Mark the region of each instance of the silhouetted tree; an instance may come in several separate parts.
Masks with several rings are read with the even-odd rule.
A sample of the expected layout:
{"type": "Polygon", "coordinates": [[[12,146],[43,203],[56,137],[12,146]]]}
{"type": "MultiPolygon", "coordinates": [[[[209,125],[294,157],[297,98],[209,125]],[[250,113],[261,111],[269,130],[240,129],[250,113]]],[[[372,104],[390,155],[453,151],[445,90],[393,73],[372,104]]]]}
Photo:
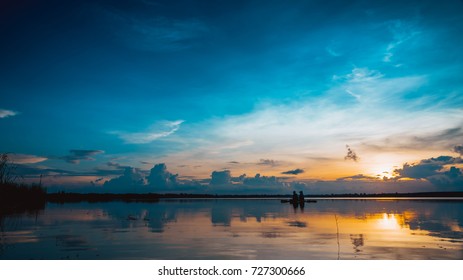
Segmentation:
{"type": "Polygon", "coordinates": [[[7,153],[2,153],[0,156],[0,184],[7,184],[14,183],[18,177],[13,174],[15,167],[15,166],[11,161],[7,153]]]}

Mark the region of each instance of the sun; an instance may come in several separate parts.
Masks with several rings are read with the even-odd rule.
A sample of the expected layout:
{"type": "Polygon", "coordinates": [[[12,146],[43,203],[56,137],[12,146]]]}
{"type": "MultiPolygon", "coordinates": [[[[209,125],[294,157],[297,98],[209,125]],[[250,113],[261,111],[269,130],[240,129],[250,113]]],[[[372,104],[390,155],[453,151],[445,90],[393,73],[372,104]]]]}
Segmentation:
{"type": "Polygon", "coordinates": [[[385,177],[389,179],[393,177],[394,168],[393,165],[387,164],[377,164],[379,165],[372,166],[369,171],[372,175],[376,177],[383,178],[385,177]]]}
{"type": "Polygon", "coordinates": [[[366,170],[369,175],[375,177],[382,179],[384,177],[389,179],[393,177],[394,177],[394,171],[399,165],[399,160],[391,155],[386,155],[382,154],[384,155],[378,155],[373,158],[367,163],[366,170]]]}

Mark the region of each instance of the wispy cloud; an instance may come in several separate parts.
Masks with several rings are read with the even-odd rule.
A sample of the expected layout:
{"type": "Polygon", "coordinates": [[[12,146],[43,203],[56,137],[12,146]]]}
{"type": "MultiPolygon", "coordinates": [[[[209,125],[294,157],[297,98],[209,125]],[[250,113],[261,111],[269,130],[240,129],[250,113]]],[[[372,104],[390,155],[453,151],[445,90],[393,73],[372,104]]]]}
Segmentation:
{"type": "Polygon", "coordinates": [[[419,29],[415,25],[410,22],[406,22],[401,20],[396,20],[388,23],[388,28],[390,32],[391,32],[393,36],[393,40],[387,45],[386,50],[384,54],[383,61],[386,62],[391,62],[395,52],[397,48],[406,42],[410,40],[421,33],[419,29]]]}
{"type": "Polygon", "coordinates": [[[370,176],[368,176],[361,174],[357,174],[357,175],[342,177],[335,180],[340,181],[353,181],[359,180],[361,181],[366,180],[370,181],[373,180],[377,181],[378,179],[378,178],[370,176]]]}
{"type": "Polygon", "coordinates": [[[272,159],[260,159],[260,161],[256,164],[259,165],[264,165],[273,167],[276,166],[280,165],[280,162],[276,161],[272,159]]]}
{"type": "Polygon", "coordinates": [[[331,46],[327,47],[326,46],[326,50],[331,56],[335,57],[338,57],[342,55],[341,53],[336,50],[331,46]]]}
{"type": "Polygon", "coordinates": [[[35,155],[21,154],[10,154],[8,155],[12,162],[19,164],[30,164],[42,162],[48,159],[47,157],[43,157],[35,155]]]}
{"type": "Polygon", "coordinates": [[[62,159],[69,163],[75,164],[79,164],[81,160],[91,161],[95,160],[93,156],[104,153],[104,151],[100,150],[79,150],[73,149],[75,150],[69,150],[70,154],[65,156],[60,157],[60,159],[62,159]]]}
{"type": "Polygon", "coordinates": [[[113,32],[113,34],[128,46],[135,49],[146,51],[176,51],[190,48],[198,44],[198,39],[202,37],[211,30],[204,22],[194,18],[188,19],[179,19],[160,16],[150,17],[144,16],[140,13],[136,14],[125,11],[113,10],[105,10],[106,17],[113,32]]]}
{"type": "Polygon", "coordinates": [[[5,118],[18,115],[20,113],[11,110],[1,109],[0,110],[0,118],[5,118]]]}
{"type": "Polygon", "coordinates": [[[185,121],[181,120],[175,121],[164,121],[158,122],[150,127],[147,131],[141,132],[128,132],[114,131],[110,133],[116,135],[127,143],[130,144],[145,144],[150,143],[154,141],[168,136],[176,132],[180,127],[180,125],[185,121]]]}

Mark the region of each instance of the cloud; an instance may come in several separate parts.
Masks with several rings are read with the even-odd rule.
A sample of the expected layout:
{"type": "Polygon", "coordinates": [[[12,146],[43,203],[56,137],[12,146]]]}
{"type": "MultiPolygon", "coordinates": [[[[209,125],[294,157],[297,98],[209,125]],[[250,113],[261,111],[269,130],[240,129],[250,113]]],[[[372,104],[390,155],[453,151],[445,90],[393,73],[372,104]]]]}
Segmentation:
{"type": "Polygon", "coordinates": [[[5,118],[18,115],[20,113],[11,110],[1,109],[0,110],[0,118],[5,118]]]}
{"type": "Polygon", "coordinates": [[[273,176],[262,176],[259,174],[257,174],[253,177],[249,177],[251,178],[244,177],[243,180],[243,185],[247,186],[256,187],[266,187],[270,188],[275,187],[283,187],[284,185],[277,177],[273,176]]]}
{"type": "Polygon", "coordinates": [[[459,191],[463,190],[463,174],[461,169],[454,166],[452,166],[449,170],[433,176],[428,177],[427,180],[434,184],[434,185],[448,188],[451,187],[458,187],[459,191]]]}
{"type": "Polygon", "coordinates": [[[116,131],[110,133],[117,135],[128,144],[145,144],[150,143],[161,138],[166,137],[176,132],[180,127],[180,125],[185,121],[181,120],[175,121],[162,121],[157,123],[150,127],[147,131],[143,132],[137,132],[133,133],[116,131]]]}
{"type": "Polygon", "coordinates": [[[421,164],[442,164],[440,165],[456,164],[463,163],[463,160],[459,157],[444,156],[440,156],[438,157],[421,160],[421,164]]]}
{"type": "Polygon", "coordinates": [[[105,190],[109,192],[122,193],[133,193],[141,191],[141,187],[145,186],[144,176],[138,169],[130,167],[126,167],[124,171],[123,175],[104,182],[103,186],[105,190]]]}
{"type": "Polygon", "coordinates": [[[416,136],[412,138],[410,142],[411,144],[410,146],[418,145],[421,147],[425,147],[431,145],[436,145],[444,146],[449,141],[456,139],[461,139],[463,136],[463,128],[459,126],[458,127],[454,127],[442,130],[435,133],[423,136],[416,136]]]}
{"type": "Polygon", "coordinates": [[[394,53],[399,46],[415,37],[422,32],[416,28],[411,22],[407,22],[402,20],[395,20],[388,23],[388,28],[390,32],[391,32],[393,36],[393,40],[387,45],[386,50],[384,54],[383,61],[386,62],[391,62],[394,53]]]}
{"type": "Polygon", "coordinates": [[[126,168],[120,165],[120,164],[116,162],[110,161],[111,162],[107,162],[106,165],[110,167],[121,168],[126,168]]]}
{"type": "MultiPolygon", "coordinates": [[[[459,126],[436,131],[416,135],[416,132],[404,132],[399,134],[393,135],[375,143],[362,143],[362,145],[376,152],[379,151],[395,151],[402,150],[400,151],[421,150],[429,150],[433,149],[442,150],[442,147],[450,147],[457,141],[463,137],[463,129],[459,126]]],[[[453,151],[458,153],[458,146],[454,146],[453,151]]]]}
{"type": "Polygon", "coordinates": [[[160,163],[160,164],[153,165],[155,166],[150,170],[150,174],[146,178],[150,186],[158,188],[169,188],[173,187],[178,186],[178,184],[177,180],[178,174],[173,174],[167,171],[167,167],[164,163],[160,163]]]}
{"type": "Polygon", "coordinates": [[[341,53],[334,48],[330,46],[328,47],[325,48],[325,49],[330,55],[334,57],[338,57],[342,55],[341,53]]]}
{"type": "Polygon", "coordinates": [[[343,177],[336,179],[338,181],[343,181],[360,180],[378,180],[378,178],[370,176],[368,176],[361,174],[351,176],[343,177]]]}
{"type": "MultiPolygon", "coordinates": [[[[350,148],[365,144],[383,143],[387,140],[398,141],[403,134],[410,138],[431,135],[460,125],[463,120],[461,112],[448,109],[443,102],[438,107],[428,108],[416,107],[421,101],[410,99],[410,95],[428,82],[426,76],[407,76],[391,78],[376,70],[355,67],[351,72],[335,79],[330,88],[316,97],[310,96],[293,101],[274,103],[270,101],[258,103],[250,113],[215,118],[195,125],[195,130],[185,129],[185,133],[191,136],[194,147],[189,150],[181,151],[175,155],[177,159],[186,160],[193,158],[203,161],[227,161],[231,159],[238,159],[242,162],[252,162],[253,158],[267,160],[258,163],[271,165],[272,157],[276,155],[284,162],[304,162],[308,156],[329,158],[336,161],[343,152],[344,144],[349,143],[350,148]],[[240,143],[247,140],[253,145],[243,146],[238,149],[225,151],[216,148],[224,143],[240,143]],[[347,97],[346,89],[358,95],[359,100],[347,97]]],[[[357,153],[357,160],[362,156],[357,153]]]]}
{"type": "Polygon", "coordinates": [[[48,159],[49,158],[34,155],[20,154],[9,154],[9,159],[13,162],[19,164],[32,164],[44,161],[48,159]]]}
{"type": "Polygon", "coordinates": [[[358,158],[357,154],[348,146],[350,145],[346,145],[347,151],[347,155],[343,158],[346,160],[352,160],[356,162],[360,159],[358,158]]]}
{"type": "Polygon", "coordinates": [[[57,168],[52,168],[45,166],[34,166],[26,164],[17,164],[14,169],[14,174],[21,178],[27,179],[30,178],[37,178],[40,176],[60,177],[77,176],[84,175],[74,171],[61,169],[57,168]]]}
{"type": "Polygon", "coordinates": [[[125,167],[125,171],[123,175],[109,181],[104,185],[114,187],[118,189],[118,191],[133,192],[194,192],[206,193],[205,186],[201,184],[198,180],[179,179],[179,175],[169,172],[165,163],[154,164],[152,169],[148,172],[135,168],[129,167],[125,167]],[[126,187],[122,188],[125,183],[126,187]]]}
{"type": "Polygon", "coordinates": [[[455,153],[459,153],[461,157],[462,155],[463,157],[463,146],[461,145],[457,145],[459,146],[454,146],[453,150],[455,153]]]}
{"type": "Polygon", "coordinates": [[[448,169],[448,165],[463,164],[463,159],[459,157],[444,156],[440,156],[435,158],[424,159],[415,164],[410,164],[406,163],[399,169],[395,169],[393,173],[398,174],[397,179],[403,178],[420,179],[425,179],[437,186],[446,187],[463,187],[463,177],[460,169],[455,166],[450,166],[448,169]]]}
{"type": "Polygon", "coordinates": [[[225,170],[221,171],[213,171],[211,174],[210,186],[211,185],[226,185],[230,184],[232,179],[231,174],[229,170],[225,170]]]}
{"type": "Polygon", "coordinates": [[[240,162],[236,161],[230,161],[227,163],[232,164],[240,164],[240,162]]]}
{"type": "Polygon", "coordinates": [[[137,14],[113,9],[114,10],[105,10],[106,19],[110,22],[109,26],[115,36],[128,47],[138,50],[146,51],[161,52],[177,51],[191,48],[201,43],[200,39],[210,32],[210,28],[205,23],[197,19],[192,18],[188,19],[179,19],[157,16],[144,16],[138,12],[137,14]]]}
{"type": "Polygon", "coordinates": [[[256,164],[260,165],[264,165],[273,167],[278,165],[281,164],[277,161],[270,159],[260,159],[260,161],[256,164]]]}
{"type": "Polygon", "coordinates": [[[75,150],[70,150],[70,155],[60,157],[60,159],[62,159],[69,163],[75,164],[79,164],[81,160],[91,161],[96,160],[91,156],[93,156],[104,153],[104,151],[100,150],[77,150],[73,149],[75,150]]]}
{"type": "Polygon", "coordinates": [[[378,71],[376,70],[371,70],[367,68],[354,68],[351,73],[348,74],[344,77],[347,82],[357,84],[374,81],[379,79],[383,77],[384,75],[378,71]]]}
{"type": "Polygon", "coordinates": [[[299,169],[290,170],[282,172],[281,173],[281,174],[296,175],[303,173],[304,173],[304,170],[302,169],[297,168],[299,169]]]}

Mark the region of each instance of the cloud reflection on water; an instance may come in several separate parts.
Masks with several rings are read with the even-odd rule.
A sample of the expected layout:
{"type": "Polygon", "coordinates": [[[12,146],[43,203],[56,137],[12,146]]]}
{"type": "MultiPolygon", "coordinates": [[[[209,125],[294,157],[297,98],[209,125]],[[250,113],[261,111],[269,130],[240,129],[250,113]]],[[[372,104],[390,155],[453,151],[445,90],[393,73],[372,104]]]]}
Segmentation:
{"type": "Polygon", "coordinates": [[[67,204],[61,205],[49,204],[42,214],[34,216],[25,215],[1,216],[1,242],[0,259],[66,259],[70,258],[93,259],[336,259],[338,252],[335,214],[338,220],[339,234],[339,259],[462,259],[463,202],[346,200],[321,200],[316,204],[308,205],[303,209],[295,209],[276,200],[176,200],[156,203],[124,203],[120,202],[67,204]]]}

